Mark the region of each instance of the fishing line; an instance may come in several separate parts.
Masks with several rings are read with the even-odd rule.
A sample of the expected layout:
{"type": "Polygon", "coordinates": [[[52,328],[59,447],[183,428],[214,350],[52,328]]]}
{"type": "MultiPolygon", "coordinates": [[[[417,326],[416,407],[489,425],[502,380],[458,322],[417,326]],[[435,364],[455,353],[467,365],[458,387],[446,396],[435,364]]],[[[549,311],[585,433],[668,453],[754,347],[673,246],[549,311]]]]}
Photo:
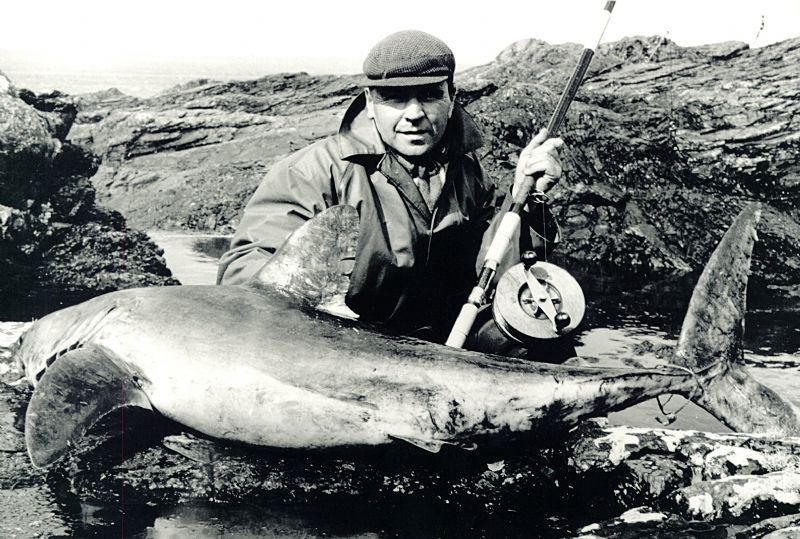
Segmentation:
{"type": "Polygon", "coordinates": [[[683,371],[691,375],[693,380],[696,384],[689,395],[685,398],[685,402],[672,412],[666,412],[665,407],[671,400],[674,394],[669,394],[665,402],[661,403],[661,395],[654,397],[660,412],[665,418],[657,417],[655,418],[657,422],[664,426],[672,424],[676,419],[678,414],[690,403],[694,403],[695,398],[704,392],[704,388],[700,382],[698,374],[708,371],[712,366],[707,367],[697,372],[693,371],[689,368],[673,364],[663,366],[668,369],[675,369],[683,371]]]}

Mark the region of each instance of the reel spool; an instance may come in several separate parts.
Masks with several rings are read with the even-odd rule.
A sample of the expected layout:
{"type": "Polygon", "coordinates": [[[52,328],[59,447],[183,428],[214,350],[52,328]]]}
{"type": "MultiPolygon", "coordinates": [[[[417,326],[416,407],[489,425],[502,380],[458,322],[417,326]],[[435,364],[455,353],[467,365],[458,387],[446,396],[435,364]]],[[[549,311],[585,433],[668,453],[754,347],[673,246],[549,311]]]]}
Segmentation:
{"type": "Polygon", "coordinates": [[[573,331],[581,322],[585,313],[586,303],[581,287],[575,279],[564,269],[554,264],[546,262],[537,262],[529,256],[523,262],[512,267],[502,276],[497,284],[492,309],[495,322],[505,336],[512,340],[525,345],[534,345],[536,340],[547,339],[557,339],[573,331]]]}

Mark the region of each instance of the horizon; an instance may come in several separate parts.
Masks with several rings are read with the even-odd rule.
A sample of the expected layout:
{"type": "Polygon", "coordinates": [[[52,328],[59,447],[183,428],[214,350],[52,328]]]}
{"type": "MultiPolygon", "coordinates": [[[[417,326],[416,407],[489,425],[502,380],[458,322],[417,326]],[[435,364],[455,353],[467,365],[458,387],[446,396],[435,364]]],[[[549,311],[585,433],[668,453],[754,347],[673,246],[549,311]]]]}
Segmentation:
{"type": "MultiPolygon", "coordinates": [[[[457,59],[457,72],[489,63],[503,50],[519,40],[538,39],[551,44],[580,43],[596,32],[597,16],[606,0],[562,0],[557,3],[518,6],[514,0],[462,0],[456,13],[448,3],[431,4],[428,0],[406,0],[402,18],[392,8],[358,0],[342,0],[335,4],[299,0],[276,6],[249,3],[245,0],[227,0],[223,10],[216,0],[176,1],[142,0],[109,4],[96,0],[78,0],[68,3],[45,0],[36,4],[14,3],[4,10],[7,22],[0,36],[0,69],[18,86],[57,89],[58,77],[83,77],[88,85],[92,77],[99,79],[115,77],[128,81],[145,76],[170,78],[180,81],[202,78],[242,79],[283,72],[344,75],[360,73],[362,59],[375,42],[392,32],[412,27],[437,35],[451,46],[457,59]]],[[[738,40],[756,48],[800,36],[800,0],[771,0],[742,4],[721,0],[674,0],[657,3],[638,0],[617,0],[603,43],[638,36],[663,36],[684,47],[738,40]]]]}
{"type": "MultiPolygon", "coordinates": [[[[111,89],[117,89],[132,97],[147,98],[174,87],[194,80],[207,79],[221,82],[237,80],[250,80],[282,73],[307,73],[313,75],[334,75],[338,76],[359,75],[361,58],[327,57],[267,57],[245,56],[235,57],[161,56],[154,58],[150,55],[117,57],[112,64],[104,66],[58,61],[41,51],[17,51],[0,49],[0,73],[6,74],[14,86],[31,90],[38,94],[58,91],[76,95],[111,89]],[[359,67],[353,67],[357,61],[359,67]]],[[[457,66],[456,73],[490,63],[504,50],[513,45],[515,41],[498,50],[488,62],[457,66]]],[[[626,36],[614,41],[603,40],[604,44],[632,38],[667,37],[654,35],[644,36],[626,36]]],[[[716,44],[712,43],[699,43],[695,45],[683,45],[675,43],[682,48],[716,44]]],[[[762,45],[758,48],[770,46],[782,41],[762,45]]]]}

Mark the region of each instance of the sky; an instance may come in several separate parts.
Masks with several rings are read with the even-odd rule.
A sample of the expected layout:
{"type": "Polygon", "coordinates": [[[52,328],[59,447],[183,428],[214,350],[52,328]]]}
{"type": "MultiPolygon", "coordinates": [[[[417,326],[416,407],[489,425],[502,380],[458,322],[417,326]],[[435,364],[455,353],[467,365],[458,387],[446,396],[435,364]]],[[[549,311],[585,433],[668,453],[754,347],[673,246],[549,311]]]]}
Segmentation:
{"type": "MultiPolygon", "coordinates": [[[[394,31],[415,28],[435,34],[452,46],[460,68],[488,63],[504,48],[518,39],[537,38],[551,43],[582,42],[596,31],[598,15],[606,0],[478,0],[393,0],[274,1],[214,0],[42,0],[35,2],[6,2],[0,23],[0,50],[32,52],[58,63],[102,68],[145,57],[157,61],[166,57],[193,59],[260,58],[284,59],[288,69],[319,71],[322,64],[331,73],[358,73],[363,57],[375,42],[394,31]]],[[[603,41],[613,41],[633,35],[665,35],[682,46],[737,40],[760,46],[800,35],[800,0],[618,0],[603,41]]]]}

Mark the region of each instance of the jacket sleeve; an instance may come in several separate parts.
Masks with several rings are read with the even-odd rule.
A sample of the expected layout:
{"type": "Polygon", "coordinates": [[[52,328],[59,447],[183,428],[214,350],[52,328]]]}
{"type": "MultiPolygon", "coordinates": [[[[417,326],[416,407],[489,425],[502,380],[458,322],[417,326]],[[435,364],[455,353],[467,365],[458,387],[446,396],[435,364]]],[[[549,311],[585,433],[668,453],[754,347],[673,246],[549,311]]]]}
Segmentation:
{"type": "Polygon", "coordinates": [[[293,158],[276,164],[265,177],[246,206],[240,223],[232,240],[230,249],[221,257],[218,269],[217,284],[243,284],[255,274],[290,234],[313,216],[336,203],[335,181],[328,166],[310,166],[293,158]]]}

